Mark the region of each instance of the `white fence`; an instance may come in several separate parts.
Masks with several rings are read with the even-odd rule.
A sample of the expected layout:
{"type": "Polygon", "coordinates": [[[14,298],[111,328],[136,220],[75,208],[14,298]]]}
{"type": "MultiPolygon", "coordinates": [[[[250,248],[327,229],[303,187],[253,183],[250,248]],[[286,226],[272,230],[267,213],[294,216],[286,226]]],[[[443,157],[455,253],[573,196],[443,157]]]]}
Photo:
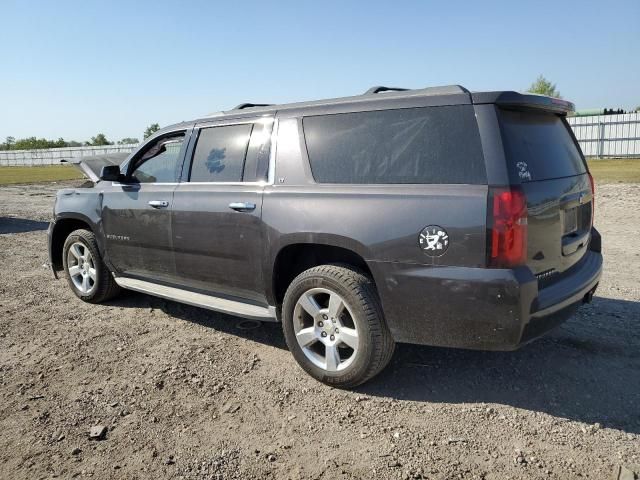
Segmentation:
{"type": "Polygon", "coordinates": [[[640,157],[640,113],[635,113],[591,116],[569,117],[568,120],[585,156],[590,157],[640,157]]]}
{"type": "MultiPolygon", "coordinates": [[[[585,155],[589,157],[640,157],[640,113],[625,114],[569,117],[568,120],[585,155]]],[[[115,153],[129,153],[139,145],[133,144],[128,145],[90,146],[32,150],[20,150],[0,151],[0,166],[25,165],[31,166],[59,164],[61,160],[86,156],[101,155],[115,153]]]]}
{"type": "Polygon", "coordinates": [[[25,165],[29,166],[46,165],[58,165],[63,160],[82,157],[118,153],[129,153],[139,146],[136,144],[127,144],[125,145],[91,146],[28,150],[16,150],[0,151],[0,167],[4,166],[25,165]]]}

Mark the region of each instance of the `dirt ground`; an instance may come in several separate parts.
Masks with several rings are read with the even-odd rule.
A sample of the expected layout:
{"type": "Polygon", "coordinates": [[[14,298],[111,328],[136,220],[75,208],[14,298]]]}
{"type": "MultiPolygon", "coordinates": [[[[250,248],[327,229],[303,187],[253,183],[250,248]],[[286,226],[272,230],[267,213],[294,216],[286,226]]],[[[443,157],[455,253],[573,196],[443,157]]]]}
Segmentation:
{"type": "Polygon", "coordinates": [[[306,376],[287,352],[279,325],[269,323],[250,330],[239,328],[242,320],[132,292],[105,305],[85,305],[72,294],[64,279],[54,281],[47,267],[46,231],[55,192],[62,184],[0,187],[0,479],[74,478],[183,479],[295,478],[563,479],[576,478],[609,479],[640,470],[640,412],[640,184],[599,185],[595,221],[602,233],[607,267],[593,304],[583,307],[578,315],[547,336],[513,353],[490,353],[400,345],[390,366],[376,379],[353,392],[331,389],[306,376]],[[90,428],[100,425],[108,427],[104,440],[89,440],[90,428]]]}

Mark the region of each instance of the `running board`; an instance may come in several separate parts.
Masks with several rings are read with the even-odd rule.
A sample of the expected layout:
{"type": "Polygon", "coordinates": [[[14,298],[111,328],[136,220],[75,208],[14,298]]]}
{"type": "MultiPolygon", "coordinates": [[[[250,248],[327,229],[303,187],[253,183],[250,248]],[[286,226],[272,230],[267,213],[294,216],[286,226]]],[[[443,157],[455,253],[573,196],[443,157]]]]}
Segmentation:
{"type": "Polygon", "coordinates": [[[247,318],[255,320],[276,322],[277,320],[274,306],[263,307],[246,303],[193,292],[177,288],[157,284],[136,279],[121,277],[114,277],[117,284],[124,288],[203,308],[223,313],[247,318]]]}

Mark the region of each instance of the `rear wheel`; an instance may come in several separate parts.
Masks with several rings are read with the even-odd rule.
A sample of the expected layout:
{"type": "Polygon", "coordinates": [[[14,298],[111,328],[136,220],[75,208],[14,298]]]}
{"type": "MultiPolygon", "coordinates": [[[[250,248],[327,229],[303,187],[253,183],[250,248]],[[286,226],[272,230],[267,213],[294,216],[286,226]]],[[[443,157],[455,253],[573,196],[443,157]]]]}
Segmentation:
{"type": "Polygon", "coordinates": [[[388,363],[394,351],[394,342],[386,325],[378,297],[371,279],[365,275],[346,266],[324,265],[307,270],[294,279],[285,295],[282,312],[284,333],[289,348],[296,360],[305,371],[318,380],[333,386],[346,388],[356,386],[367,381],[381,371],[388,363]]]}
{"type": "Polygon", "coordinates": [[[92,232],[84,229],[74,230],[67,238],[63,248],[63,266],[67,276],[68,283],[75,294],[84,301],[92,303],[99,303],[115,296],[121,291],[100,255],[95,237],[92,232]]]}

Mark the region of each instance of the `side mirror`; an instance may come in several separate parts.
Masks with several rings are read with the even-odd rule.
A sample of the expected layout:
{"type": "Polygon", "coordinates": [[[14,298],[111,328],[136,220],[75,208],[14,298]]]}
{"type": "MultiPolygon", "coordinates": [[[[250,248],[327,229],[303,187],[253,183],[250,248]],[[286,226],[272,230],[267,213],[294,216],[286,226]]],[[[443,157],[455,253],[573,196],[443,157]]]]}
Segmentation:
{"type": "Polygon", "coordinates": [[[121,181],[125,178],[120,172],[120,167],[117,165],[108,165],[102,167],[100,175],[100,180],[111,181],[121,181]]]}

